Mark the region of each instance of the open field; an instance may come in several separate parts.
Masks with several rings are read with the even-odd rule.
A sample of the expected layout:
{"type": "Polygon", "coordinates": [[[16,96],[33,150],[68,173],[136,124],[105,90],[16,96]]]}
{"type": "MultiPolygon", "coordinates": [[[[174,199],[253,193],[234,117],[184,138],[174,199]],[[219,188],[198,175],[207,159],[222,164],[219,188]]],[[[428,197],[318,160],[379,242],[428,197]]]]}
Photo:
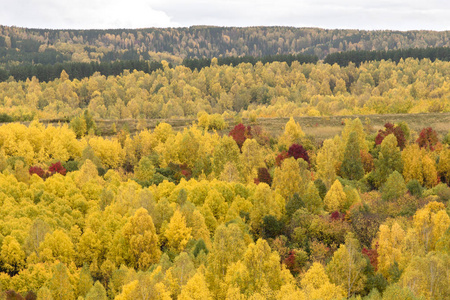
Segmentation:
{"type": "MultiPolygon", "coordinates": [[[[295,117],[294,119],[299,123],[306,134],[315,136],[319,140],[333,137],[341,132],[345,119],[351,118],[352,119],[359,117],[361,121],[375,131],[382,128],[386,122],[397,123],[402,122],[406,122],[412,131],[418,132],[425,127],[431,127],[437,131],[440,135],[444,135],[450,131],[450,113],[430,113],[428,114],[396,114],[374,115],[333,116],[327,117],[295,117]]],[[[98,127],[104,135],[109,135],[113,134],[113,124],[115,123],[118,130],[127,125],[131,133],[135,132],[139,121],[134,119],[124,119],[122,120],[96,120],[98,127]]],[[[274,136],[280,135],[284,131],[284,126],[289,119],[287,118],[259,118],[255,124],[262,127],[274,136]]],[[[195,122],[195,119],[150,119],[144,121],[148,129],[154,129],[159,123],[164,122],[171,124],[174,130],[179,131],[195,122]]],[[[234,120],[227,120],[229,124],[229,128],[218,132],[221,134],[227,134],[234,124],[234,120]]],[[[249,120],[243,119],[244,124],[250,124],[249,120]]]]}

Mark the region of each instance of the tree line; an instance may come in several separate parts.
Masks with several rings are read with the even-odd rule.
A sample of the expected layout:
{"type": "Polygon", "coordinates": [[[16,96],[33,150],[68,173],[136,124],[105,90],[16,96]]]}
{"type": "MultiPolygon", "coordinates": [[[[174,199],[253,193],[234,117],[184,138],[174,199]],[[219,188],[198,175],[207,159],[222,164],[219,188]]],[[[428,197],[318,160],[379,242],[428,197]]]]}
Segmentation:
{"type": "MultiPolygon", "coordinates": [[[[237,57],[219,57],[215,62],[218,66],[227,65],[236,66],[241,63],[249,63],[254,65],[258,62],[265,64],[275,62],[286,62],[290,66],[295,61],[301,64],[308,63],[317,63],[318,57],[313,55],[301,54],[279,54],[277,55],[271,55],[260,57],[247,56],[237,57]]],[[[182,63],[185,66],[189,68],[194,71],[195,69],[199,70],[206,67],[210,67],[212,63],[212,59],[206,58],[196,59],[198,58],[185,58],[182,63]]]]}
{"type": "Polygon", "coordinates": [[[52,65],[46,64],[27,64],[10,67],[10,70],[0,69],[0,82],[5,81],[11,76],[18,81],[24,81],[33,77],[36,77],[39,81],[46,82],[54,80],[60,77],[62,71],[64,70],[70,78],[80,80],[84,78],[92,76],[96,71],[105,76],[116,76],[122,74],[124,70],[131,70],[142,71],[145,73],[149,73],[162,68],[162,63],[154,61],[132,60],[120,60],[122,61],[104,62],[93,62],[87,63],[73,62],[57,63],[52,65]]]}
{"type": "MultiPolygon", "coordinates": [[[[80,79],[91,76],[93,73],[98,72],[105,76],[116,76],[121,74],[125,69],[141,71],[149,73],[162,68],[162,63],[155,61],[145,61],[151,58],[147,53],[141,61],[142,56],[137,51],[129,50],[123,53],[119,53],[111,51],[102,56],[101,62],[79,63],[71,62],[45,63],[38,60],[32,64],[22,64],[11,66],[6,69],[0,68],[0,81],[6,81],[11,75],[16,80],[23,80],[30,79],[34,76],[41,81],[50,81],[58,78],[63,69],[71,78],[80,79]]],[[[324,59],[324,63],[332,65],[336,63],[342,67],[347,66],[351,61],[358,67],[364,62],[386,60],[390,60],[397,63],[402,59],[412,58],[417,59],[425,59],[446,61],[450,60],[450,47],[439,47],[437,48],[414,48],[384,51],[367,51],[363,50],[342,52],[330,54],[324,59]]],[[[318,57],[314,55],[302,54],[285,54],[271,55],[259,57],[250,56],[234,57],[220,57],[213,61],[217,66],[227,65],[236,66],[242,63],[248,63],[255,65],[258,61],[264,64],[275,62],[285,62],[290,66],[295,61],[301,64],[308,63],[314,64],[318,62],[318,57]]],[[[211,66],[213,59],[205,58],[186,58],[182,61],[182,65],[191,69],[192,71],[211,66]]],[[[87,47],[84,48],[89,52],[94,50],[87,47]]],[[[53,52],[47,49],[46,51],[53,52]]]]}
{"type": "Polygon", "coordinates": [[[329,54],[324,60],[324,63],[332,64],[336,63],[341,66],[346,66],[353,61],[358,67],[361,63],[371,61],[390,60],[398,63],[401,59],[405,60],[407,58],[423,59],[426,58],[434,61],[437,59],[443,61],[450,61],[450,47],[437,47],[433,48],[429,47],[427,48],[414,48],[393,50],[371,51],[362,50],[356,51],[357,50],[329,54]]]}

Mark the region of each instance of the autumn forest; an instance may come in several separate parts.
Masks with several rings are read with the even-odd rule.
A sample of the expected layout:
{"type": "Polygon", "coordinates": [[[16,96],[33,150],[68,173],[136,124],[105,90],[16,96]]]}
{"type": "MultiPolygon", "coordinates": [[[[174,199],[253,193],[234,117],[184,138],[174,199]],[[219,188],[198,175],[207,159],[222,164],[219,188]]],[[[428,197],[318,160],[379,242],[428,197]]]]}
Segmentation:
{"type": "Polygon", "coordinates": [[[278,27],[204,27],[128,30],[47,30],[0,26],[0,299],[106,300],[157,299],[331,299],[450,299],[450,124],[441,121],[439,128],[414,126],[415,116],[438,118],[450,114],[450,36],[448,31],[371,31],[278,27]],[[344,117],[335,136],[318,131],[311,135],[309,129],[336,116],[344,117]],[[370,122],[373,115],[386,117],[381,127],[370,122]],[[314,116],[317,123],[301,127],[301,119],[314,116]],[[282,126],[262,121],[286,118],[282,126]],[[190,124],[176,127],[169,124],[181,120],[190,124]],[[414,116],[404,121],[394,117],[400,114],[414,116]]]}

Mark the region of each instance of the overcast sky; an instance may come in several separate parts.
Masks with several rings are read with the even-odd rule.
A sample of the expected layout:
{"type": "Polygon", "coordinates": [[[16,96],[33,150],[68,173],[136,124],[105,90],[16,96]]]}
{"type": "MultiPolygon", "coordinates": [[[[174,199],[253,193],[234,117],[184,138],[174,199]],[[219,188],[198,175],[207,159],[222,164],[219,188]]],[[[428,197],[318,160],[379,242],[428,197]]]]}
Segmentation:
{"type": "Polygon", "coordinates": [[[313,27],[347,29],[369,29],[416,30],[420,29],[435,30],[450,30],[450,0],[444,0],[193,0],[189,1],[183,0],[0,0],[0,24],[34,28],[73,29],[143,28],[150,27],[185,27],[195,25],[239,26],[277,26],[313,27]]]}

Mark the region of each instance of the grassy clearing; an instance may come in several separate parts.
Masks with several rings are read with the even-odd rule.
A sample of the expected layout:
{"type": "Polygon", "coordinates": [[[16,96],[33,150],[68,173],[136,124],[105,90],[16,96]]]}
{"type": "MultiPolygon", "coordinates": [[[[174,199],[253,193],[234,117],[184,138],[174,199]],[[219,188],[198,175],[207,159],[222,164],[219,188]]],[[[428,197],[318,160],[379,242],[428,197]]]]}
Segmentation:
{"type": "MultiPolygon", "coordinates": [[[[442,136],[446,134],[450,131],[450,113],[430,113],[426,114],[395,114],[373,115],[332,116],[328,117],[294,117],[295,121],[299,123],[306,134],[315,136],[316,140],[322,140],[333,137],[341,132],[344,125],[345,119],[349,119],[360,118],[361,120],[371,132],[375,132],[382,128],[386,122],[397,123],[404,121],[409,125],[413,136],[426,127],[431,127],[435,130],[442,136]]],[[[96,120],[97,125],[101,133],[106,136],[115,134],[113,128],[114,123],[117,131],[125,127],[131,134],[142,128],[153,129],[161,122],[169,123],[175,131],[180,131],[196,122],[196,119],[150,119],[146,120],[128,119],[120,120],[96,120]]],[[[288,122],[289,118],[260,118],[253,124],[247,119],[243,119],[244,124],[257,125],[268,131],[274,136],[278,136],[283,132],[285,124],[288,122]]],[[[227,134],[235,124],[233,119],[227,120],[230,128],[218,132],[221,134],[227,134]]],[[[49,120],[42,123],[55,123],[49,120]]]]}

